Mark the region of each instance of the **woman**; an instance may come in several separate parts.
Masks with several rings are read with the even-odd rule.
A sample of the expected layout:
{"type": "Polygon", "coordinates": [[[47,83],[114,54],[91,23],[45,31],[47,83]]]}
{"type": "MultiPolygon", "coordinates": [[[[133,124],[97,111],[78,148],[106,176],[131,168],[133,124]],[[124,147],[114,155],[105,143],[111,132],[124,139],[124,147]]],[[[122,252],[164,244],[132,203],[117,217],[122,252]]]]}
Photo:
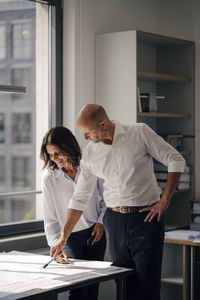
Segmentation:
{"type": "MultiPolygon", "coordinates": [[[[44,219],[45,231],[48,243],[50,247],[56,242],[60,235],[66,220],[67,208],[72,195],[76,187],[77,180],[80,173],[80,169],[79,165],[81,157],[81,151],[77,141],[71,131],[64,127],[59,126],[51,129],[47,132],[43,139],[40,156],[44,163],[43,169],[45,169],[42,180],[44,219]]],[[[91,260],[103,260],[105,252],[106,244],[103,223],[103,218],[106,208],[102,195],[102,183],[98,178],[96,187],[88,206],[71,234],[65,247],[64,251],[69,257],[73,258],[91,260]]],[[[70,291],[70,300],[78,299],[81,300],[98,299],[98,284],[70,291]]],[[[56,262],[65,263],[61,258],[56,262]]]]}

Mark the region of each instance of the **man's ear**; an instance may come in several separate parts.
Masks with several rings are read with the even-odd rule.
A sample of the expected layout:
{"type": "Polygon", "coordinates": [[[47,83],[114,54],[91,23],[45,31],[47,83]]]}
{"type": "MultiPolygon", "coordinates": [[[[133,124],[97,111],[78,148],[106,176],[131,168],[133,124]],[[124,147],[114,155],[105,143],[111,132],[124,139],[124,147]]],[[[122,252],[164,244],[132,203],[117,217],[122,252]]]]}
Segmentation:
{"type": "Polygon", "coordinates": [[[105,120],[101,120],[99,123],[102,128],[102,129],[106,129],[107,127],[107,121],[105,120]]]}

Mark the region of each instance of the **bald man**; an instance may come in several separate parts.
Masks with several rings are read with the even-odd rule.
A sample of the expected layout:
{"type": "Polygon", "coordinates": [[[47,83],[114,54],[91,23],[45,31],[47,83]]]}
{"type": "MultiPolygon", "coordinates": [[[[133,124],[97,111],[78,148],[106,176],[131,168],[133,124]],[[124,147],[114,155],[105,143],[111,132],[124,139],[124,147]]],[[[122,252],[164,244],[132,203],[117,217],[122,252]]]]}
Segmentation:
{"type": "Polygon", "coordinates": [[[170,203],[171,198],[178,184],[180,175],[186,165],[182,156],[159,136],[147,125],[143,123],[139,123],[130,126],[122,124],[116,121],[111,121],[102,106],[88,103],[79,113],[77,121],[78,128],[86,139],[91,141],[84,150],[81,165],[81,173],[77,185],[77,189],[72,198],[68,209],[67,218],[61,237],[52,249],[51,256],[55,257],[62,255],[62,251],[73,228],[87,205],[96,184],[97,177],[104,179],[104,200],[108,208],[104,217],[104,222],[110,253],[113,261],[116,265],[136,269],[136,276],[128,278],[126,284],[127,290],[126,299],[143,300],[149,299],[160,300],[161,267],[164,235],[163,215],[170,203]],[[153,157],[168,167],[168,179],[165,189],[160,197],[153,167],[153,157]]]}

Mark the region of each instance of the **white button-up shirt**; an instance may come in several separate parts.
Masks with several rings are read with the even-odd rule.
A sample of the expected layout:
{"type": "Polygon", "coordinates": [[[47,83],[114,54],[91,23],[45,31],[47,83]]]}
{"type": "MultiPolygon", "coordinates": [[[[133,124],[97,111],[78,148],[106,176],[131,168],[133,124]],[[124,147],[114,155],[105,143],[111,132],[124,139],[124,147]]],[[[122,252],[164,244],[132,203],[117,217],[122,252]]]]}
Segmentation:
{"type": "Polygon", "coordinates": [[[168,166],[168,172],[184,172],[185,161],[179,153],[161,137],[154,132],[149,126],[143,123],[138,123],[131,126],[123,125],[115,121],[114,141],[111,146],[101,142],[97,143],[90,142],[83,151],[83,155],[81,163],[81,173],[79,177],[76,192],[74,193],[69,205],[69,208],[84,210],[87,205],[87,202],[95,186],[97,176],[104,179],[104,200],[107,207],[126,206],[141,206],[150,205],[160,200],[158,185],[155,176],[153,166],[153,158],[167,166],[168,166]]]}
{"type": "MultiPolygon", "coordinates": [[[[44,171],[42,179],[42,196],[43,200],[44,222],[45,231],[47,239],[48,245],[52,246],[60,236],[62,230],[66,221],[67,210],[68,208],[69,202],[75,190],[76,190],[77,182],[80,172],[80,168],[78,168],[77,174],[74,180],[71,178],[60,169],[56,169],[52,170],[48,169],[44,171]]],[[[96,223],[103,223],[103,217],[105,213],[106,209],[105,203],[103,199],[103,191],[102,180],[98,180],[94,192],[92,196],[89,200],[88,206],[83,213],[83,214],[74,228],[73,231],[74,232],[86,229],[90,227],[96,223]]]]}

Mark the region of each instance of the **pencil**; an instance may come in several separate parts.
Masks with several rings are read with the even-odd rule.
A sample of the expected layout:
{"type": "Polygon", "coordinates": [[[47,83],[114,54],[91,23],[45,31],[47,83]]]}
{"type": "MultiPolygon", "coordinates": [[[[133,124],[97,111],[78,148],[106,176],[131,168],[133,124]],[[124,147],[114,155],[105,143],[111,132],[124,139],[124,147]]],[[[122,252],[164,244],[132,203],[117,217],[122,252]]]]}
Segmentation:
{"type": "Polygon", "coordinates": [[[51,258],[43,267],[44,268],[46,268],[54,259],[55,258],[51,258]]]}

